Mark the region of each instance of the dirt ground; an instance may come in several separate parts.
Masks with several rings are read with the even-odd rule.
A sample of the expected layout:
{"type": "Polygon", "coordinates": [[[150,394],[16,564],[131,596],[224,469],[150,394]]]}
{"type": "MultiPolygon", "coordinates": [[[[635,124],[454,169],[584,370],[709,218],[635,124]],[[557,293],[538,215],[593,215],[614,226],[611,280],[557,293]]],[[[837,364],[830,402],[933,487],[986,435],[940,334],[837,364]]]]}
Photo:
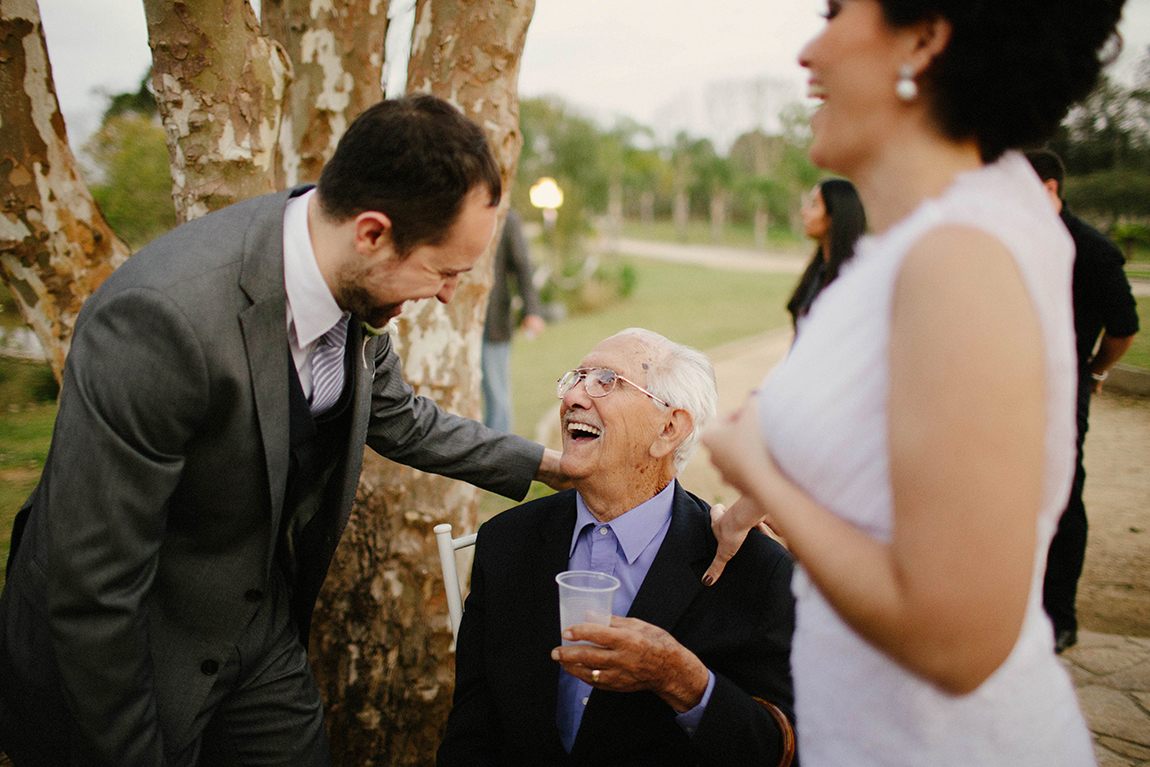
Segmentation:
{"type": "Polygon", "coordinates": [[[1150,637],[1150,399],[1105,392],[1094,397],[1091,407],[1090,425],[1085,444],[1085,466],[1087,474],[1084,497],[1090,528],[1084,569],[1077,600],[1080,625],[1083,629],[1105,633],[1150,637]]]}

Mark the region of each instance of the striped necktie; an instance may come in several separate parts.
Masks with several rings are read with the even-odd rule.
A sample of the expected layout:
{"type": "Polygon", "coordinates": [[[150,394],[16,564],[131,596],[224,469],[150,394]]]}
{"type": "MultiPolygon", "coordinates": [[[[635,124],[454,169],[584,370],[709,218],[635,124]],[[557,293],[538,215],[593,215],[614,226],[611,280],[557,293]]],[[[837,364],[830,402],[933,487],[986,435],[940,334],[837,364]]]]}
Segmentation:
{"type": "Polygon", "coordinates": [[[338,401],[344,385],[344,356],[348,325],[348,315],[344,315],[330,330],[318,339],[311,355],[312,387],[310,410],[313,415],[321,413],[331,407],[338,401]]]}

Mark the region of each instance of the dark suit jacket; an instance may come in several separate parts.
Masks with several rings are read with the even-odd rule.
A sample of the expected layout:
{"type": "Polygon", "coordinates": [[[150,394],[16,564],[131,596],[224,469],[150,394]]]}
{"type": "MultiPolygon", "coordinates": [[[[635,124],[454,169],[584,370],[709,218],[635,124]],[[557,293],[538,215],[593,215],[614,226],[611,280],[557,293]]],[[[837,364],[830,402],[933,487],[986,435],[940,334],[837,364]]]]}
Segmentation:
{"type": "Polygon", "coordinates": [[[570,756],[563,750],[555,720],[560,666],[549,655],[560,642],[556,574],[566,569],[576,515],[574,490],[559,493],[498,514],[479,529],[471,585],[457,642],[455,703],[438,754],[439,767],[490,765],[627,765],[775,765],[781,755],[781,734],[771,715],[750,696],[758,696],[777,704],[793,722],[789,653],[793,624],[790,556],[778,543],[754,530],[715,586],[704,588],[700,580],[716,551],[707,504],[677,486],[669,531],[628,614],[666,629],[716,673],[716,687],[693,739],[674,721],[675,712],[653,693],[592,692],[570,756]]]}
{"type": "MultiPolygon", "coordinates": [[[[50,451],[39,486],[29,500],[23,539],[9,572],[0,619],[0,665],[9,672],[9,700],[32,695],[31,686],[58,684],[86,738],[111,765],[161,764],[164,741],[178,748],[212,682],[211,667],[222,665],[256,609],[271,577],[289,464],[289,364],[282,244],[284,204],[307,187],[245,201],[177,228],[128,259],[86,302],[76,325],[50,451]]],[[[317,514],[322,523],[293,585],[296,618],[305,633],[312,606],[352,507],[365,444],[391,459],[520,499],[525,494],[542,456],[542,447],[441,411],[406,385],[388,335],[369,336],[353,317],[348,340],[354,351],[350,432],[317,514]]]]}

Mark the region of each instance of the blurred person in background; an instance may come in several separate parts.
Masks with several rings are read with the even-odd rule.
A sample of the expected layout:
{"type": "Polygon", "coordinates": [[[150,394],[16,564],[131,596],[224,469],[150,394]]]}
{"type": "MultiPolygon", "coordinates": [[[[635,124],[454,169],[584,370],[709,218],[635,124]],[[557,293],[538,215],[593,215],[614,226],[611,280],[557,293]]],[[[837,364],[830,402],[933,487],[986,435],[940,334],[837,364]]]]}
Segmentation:
{"type": "Polygon", "coordinates": [[[484,404],[484,423],[490,428],[511,434],[513,424],[512,413],[510,371],[510,350],[513,331],[511,298],[509,277],[514,276],[518,292],[523,301],[523,318],[521,325],[530,341],[546,329],[539,297],[533,282],[533,269],[526,241],[522,233],[520,217],[515,210],[509,209],[495,254],[492,289],[489,295],[482,347],[482,389],[484,404]]]}
{"type": "Polygon", "coordinates": [[[1128,351],[1139,328],[1137,306],[1124,270],[1125,259],[1117,246],[1106,236],[1071,213],[1061,198],[1065,169],[1059,155],[1047,149],[1027,152],[1027,158],[1045,186],[1052,205],[1073,239],[1075,251],[1072,291],[1078,365],[1076,467],[1069,499],[1049,548],[1044,581],[1044,606],[1054,626],[1055,652],[1060,653],[1077,643],[1078,624],[1075,605],[1078,580],[1082,572],[1087,541],[1088,525],[1083,498],[1085,475],[1083,449],[1088,423],[1091,394],[1100,392],[1109,370],[1128,351]]]}
{"type": "Polygon", "coordinates": [[[805,235],[816,242],[817,246],[810,262],[799,281],[787,305],[796,333],[800,321],[808,312],[815,299],[838,275],[841,266],[853,256],[856,241],[866,230],[865,213],[855,187],[848,180],[833,178],[820,182],[804,197],[801,212],[805,235]]]}

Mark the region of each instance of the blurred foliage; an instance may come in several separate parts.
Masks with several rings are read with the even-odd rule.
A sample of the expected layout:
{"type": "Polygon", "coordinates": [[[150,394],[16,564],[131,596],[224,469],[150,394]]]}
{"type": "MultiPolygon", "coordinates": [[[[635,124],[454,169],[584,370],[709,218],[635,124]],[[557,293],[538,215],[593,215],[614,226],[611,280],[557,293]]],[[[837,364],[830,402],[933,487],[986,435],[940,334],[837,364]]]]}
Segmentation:
{"type": "Polygon", "coordinates": [[[59,386],[48,364],[44,362],[5,356],[0,356],[0,402],[8,409],[18,409],[30,406],[54,403],[59,393],[59,386]]]}
{"type": "Polygon", "coordinates": [[[1138,64],[1133,84],[1128,87],[1103,74],[1091,94],[1079,104],[1073,107],[1057,133],[1047,146],[1062,157],[1067,171],[1064,196],[1072,211],[1082,214],[1123,244],[1129,255],[1144,242],[1145,225],[1150,222],[1150,48],[1138,64]]]}
{"type": "Polygon", "coordinates": [[[1134,258],[1136,250],[1143,251],[1150,246],[1150,227],[1142,223],[1133,222],[1118,224],[1112,228],[1111,234],[1116,243],[1121,247],[1128,261],[1134,258]]]}
{"type": "Polygon", "coordinates": [[[1072,211],[1092,213],[1108,217],[1113,223],[1122,217],[1145,218],[1150,220],[1150,177],[1143,171],[1128,169],[1114,169],[1095,172],[1088,175],[1067,177],[1064,188],[1063,196],[1072,211]]]}
{"type": "Polygon", "coordinates": [[[106,119],[100,128],[85,145],[85,151],[99,171],[100,182],[91,185],[91,192],[115,232],[135,249],[175,226],[175,210],[171,195],[172,187],[165,133],[157,118],[130,111],[123,111],[106,119]]]}
{"type": "Polygon", "coordinates": [[[124,93],[113,95],[103,117],[103,122],[107,122],[111,118],[126,114],[134,114],[151,117],[158,116],[158,104],[151,87],[152,72],[150,66],[148,71],[142,79],[137,91],[133,93],[124,93]]]}

